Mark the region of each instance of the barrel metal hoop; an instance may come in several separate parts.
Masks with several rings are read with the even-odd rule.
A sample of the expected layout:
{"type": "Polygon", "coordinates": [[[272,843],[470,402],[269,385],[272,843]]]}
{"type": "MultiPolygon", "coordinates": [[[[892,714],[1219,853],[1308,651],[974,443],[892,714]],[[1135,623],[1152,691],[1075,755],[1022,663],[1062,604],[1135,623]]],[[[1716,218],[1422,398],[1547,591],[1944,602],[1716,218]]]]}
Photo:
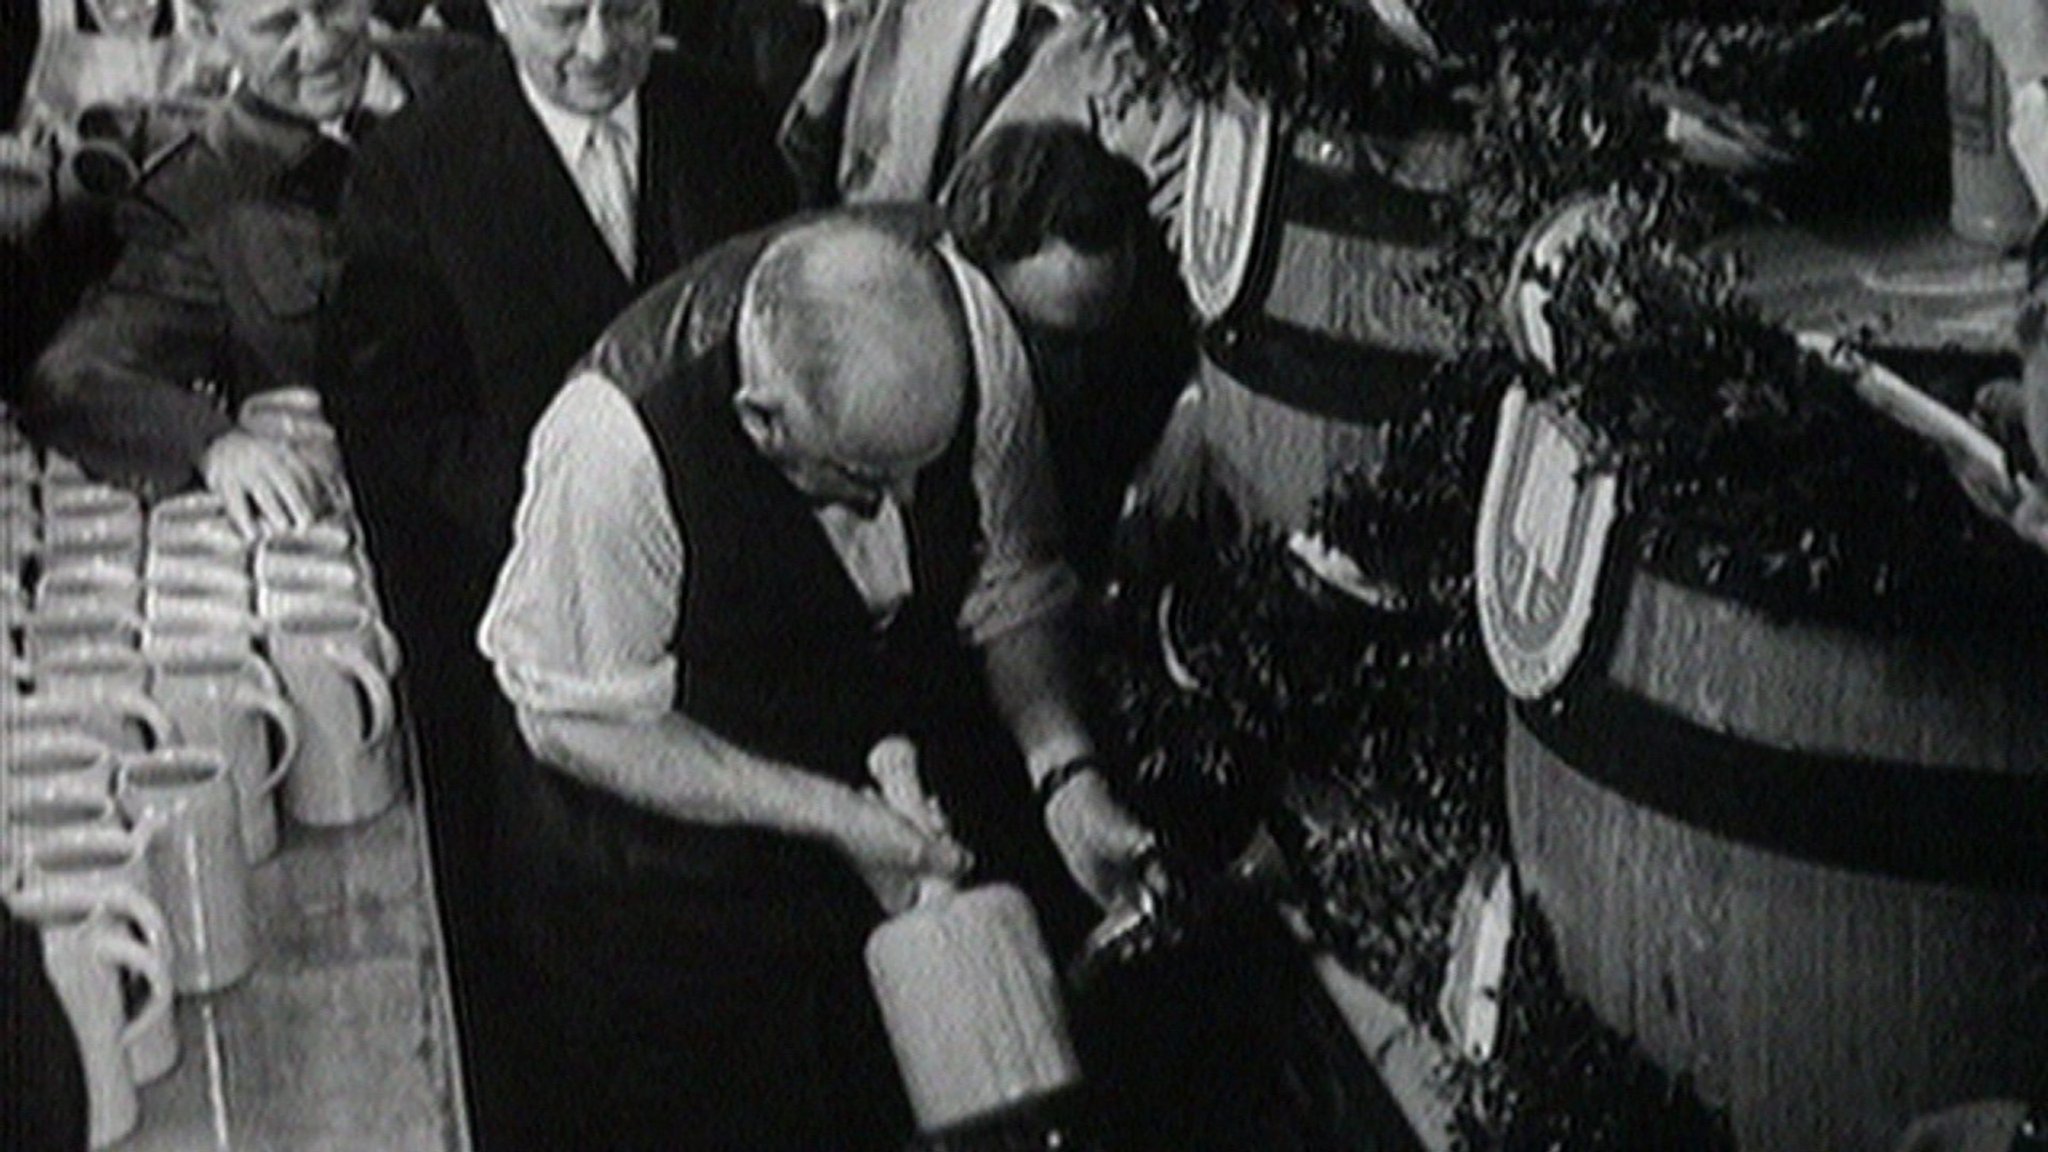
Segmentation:
{"type": "Polygon", "coordinates": [[[1777,748],[1712,731],[1642,698],[1603,683],[1585,683],[1552,700],[1516,703],[1516,716],[1537,739],[1577,772],[1645,807],[1716,835],[1795,858],[1908,881],[2037,893],[2048,892],[2048,774],[1962,770],[1777,748]]]}

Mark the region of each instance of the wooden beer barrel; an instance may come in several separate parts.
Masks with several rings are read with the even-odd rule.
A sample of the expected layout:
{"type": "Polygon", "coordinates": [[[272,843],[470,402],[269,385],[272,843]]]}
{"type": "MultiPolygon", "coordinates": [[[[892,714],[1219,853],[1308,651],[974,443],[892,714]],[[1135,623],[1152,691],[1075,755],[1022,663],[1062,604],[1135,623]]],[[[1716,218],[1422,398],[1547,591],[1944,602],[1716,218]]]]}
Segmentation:
{"type": "Polygon", "coordinates": [[[1771,618],[1717,596],[1636,570],[1616,592],[1613,629],[1558,694],[1518,706],[1510,722],[1506,767],[1513,845],[1521,877],[1554,929],[1568,985],[1670,1072],[1690,1075],[1704,1100],[1728,1112],[1740,1147],[1755,1152],[1884,1152],[1914,1115],[1993,1095],[2048,1102],[2048,645],[2038,631],[1888,637],[1771,618]]]}
{"type": "MultiPolygon", "coordinates": [[[[1364,137],[1259,119],[1253,131],[1270,151],[1270,173],[1235,200],[1238,181],[1226,181],[1220,193],[1198,171],[1189,176],[1189,205],[1182,212],[1197,220],[1216,217],[1230,236],[1219,243],[1248,245],[1244,264],[1207,293],[1201,271],[1184,267],[1198,305],[1213,294],[1216,311],[1204,316],[1202,352],[1191,386],[1174,412],[1151,465],[1140,500],[1155,508],[1187,505],[1204,485],[1225,494],[1250,527],[1304,528],[1334,479],[1352,470],[1372,475],[1383,463],[1390,426],[1412,419],[1426,406],[1419,384],[1457,347],[1456,325],[1414,283],[1436,255],[1442,238],[1431,211],[1464,158],[1459,140],[1420,131],[1410,139],[1366,141],[1364,137]]],[[[1211,237],[1184,236],[1182,244],[1205,249],[1211,237]]],[[[1243,162],[1264,169],[1268,152],[1243,162]]]]}

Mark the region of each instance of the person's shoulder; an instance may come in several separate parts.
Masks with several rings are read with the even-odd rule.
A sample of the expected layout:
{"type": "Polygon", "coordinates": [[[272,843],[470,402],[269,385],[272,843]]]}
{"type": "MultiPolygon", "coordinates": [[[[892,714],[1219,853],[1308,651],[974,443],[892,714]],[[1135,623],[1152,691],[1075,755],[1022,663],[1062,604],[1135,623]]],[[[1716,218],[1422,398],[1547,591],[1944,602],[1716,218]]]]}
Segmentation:
{"type": "Polygon", "coordinates": [[[375,50],[401,81],[411,101],[426,99],[447,80],[462,73],[489,53],[490,42],[482,37],[445,29],[408,28],[387,33],[376,38],[375,50]]]}
{"type": "Polygon", "coordinates": [[[188,230],[194,230],[230,204],[253,195],[261,182],[252,167],[235,163],[232,130],[224,109],[218,110],[153,156],[139,173],[130,192],[130,199],[188,230]]]}
{"type": "Polygon", "coordinates": [[[480,139],[479,133],[517,108],[522,98],[512,67],[503,52],[465,38],[472,43],[462,46],[439,45],[421,50],[449,54],[431,66],[446,68],[424,90],[414,89],[406,105],[368,137],[360,150],[363,157],[403,167],[449,161],[480,139]]]}

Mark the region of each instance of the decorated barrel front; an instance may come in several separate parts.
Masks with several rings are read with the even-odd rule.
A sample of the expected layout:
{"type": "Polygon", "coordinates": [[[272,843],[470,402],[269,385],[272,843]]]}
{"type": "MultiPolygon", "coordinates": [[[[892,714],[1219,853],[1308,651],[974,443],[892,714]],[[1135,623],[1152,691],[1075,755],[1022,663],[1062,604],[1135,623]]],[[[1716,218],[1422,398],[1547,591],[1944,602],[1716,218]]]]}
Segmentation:
{"type": "Polygon", "coordinates": [[[1513,845],[1522,880],[1552,923],[1569,983],[1667,1069],[1692,1075],[1704,1100],[1727,1110],[1740,1147],[1758,1152],[1873,1152],[1889,1148],[1914,1115],[1992,1095],[2048,1102],[2048,804],[2048,649],[2034,632],[1886,637],[1775,619],[1708,593],[1636,570],[1609,581],[1615,628],[1556,693],[1519,703],[1510,724],[1506,766],[1513,845]]]}
{"type": "Polygon", "coordinates": [[[1182,503],[1205,484],[1224,494],[1251,526],[1305,527],[1318,500],[1342,472],[1375,470],[1385,457],[1390,430],[1417,417],[1426,406],[1419,386],[1457,343],[1453,324],[1416,284],[1442,242],[1432,207],[1448,187],[1461,157],[1454,139],[1420,131],[1396,141],[1289,123],[1266,103],[1232,89],[1194,115],[1177,244],[1192,303],[1202,322],[1202,357],[1156,455],[1143,496],[1153,505],[1182,503]]]}

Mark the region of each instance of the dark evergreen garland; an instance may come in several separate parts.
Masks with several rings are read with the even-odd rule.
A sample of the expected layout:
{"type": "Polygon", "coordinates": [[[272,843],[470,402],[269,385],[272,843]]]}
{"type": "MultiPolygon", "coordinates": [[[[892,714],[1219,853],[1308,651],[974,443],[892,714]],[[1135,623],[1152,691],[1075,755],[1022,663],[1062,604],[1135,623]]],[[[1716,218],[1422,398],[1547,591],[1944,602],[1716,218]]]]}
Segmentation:
{"type": "Polygon", "coordinates": [[[1559,336],[1557,373],[1523,372],[1532,396],[1554,398],[1599,432],[1620,475],[1635,560],[1664,575],[1750,604],[1772,614],[1886,631],[2002,628],[2037,617],[2048,564],[2004,529],[1972,510],[1939,454],[1856,399],[1849,378],[1799,349],[1790,335],[1767,324],[1738,296],[1736,273],[1725,263],[1695,257],[1646,231],[1626,237],[1616,246],[1586,243],[1571,255],[1548,310],[1559,336]]]}
{"type": "Polygon", "coordinates": [[[1702,1105],[1687,1077],[1672,1078],[1647,1060],[1632,1043],[1598,1021],[1587,1004],[1565,990],[1550,930],[1535,901],[1520,899],[1503,987],[1499,1058],[1480,1064],[1459,1064],[1451,1073],[1458,1105],[1454,1116],[1453,1147],[1458,1152],[1641,1152],[1647,1148],[1677,1152],[1722,1152],[1735,1146],[1725,1116],[1702,1105]]]}

